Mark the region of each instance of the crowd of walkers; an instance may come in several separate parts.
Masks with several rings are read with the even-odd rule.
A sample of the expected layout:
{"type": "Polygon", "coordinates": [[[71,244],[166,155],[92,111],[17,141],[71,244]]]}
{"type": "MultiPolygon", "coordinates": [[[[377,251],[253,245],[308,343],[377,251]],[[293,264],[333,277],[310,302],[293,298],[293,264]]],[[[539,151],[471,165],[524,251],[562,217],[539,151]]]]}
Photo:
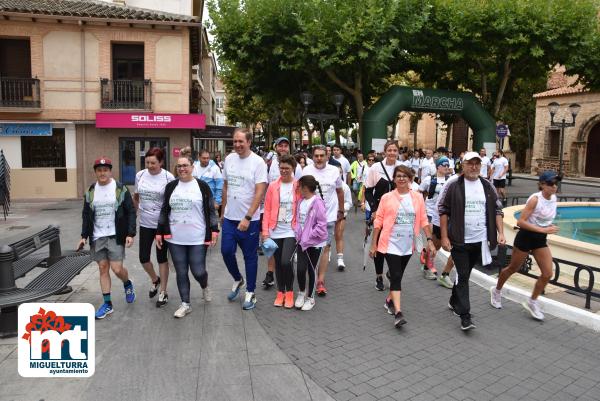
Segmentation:
{"type": "MultiPolygon", "coordinates": [[[[181,304],[173,314],[178,319],[192,312],[190,274],[199,283],[204,301],[213,300],[205,261],[208,247],[215,246],[221,236],[221,253],[233,284],[226,298],[234,302],[243,292],[242,309],[252,310],[257,304],[256,285],[260,252],[265,254],[267,271],[262,284],[265,288],[276,287],[273,306],[308,311],[315,307],[317,297],[327,295],[326,278],[334,243],[336,269],[341,272],[347,268],[344,252],[345,220],[351,208],[362,209],[365,217],[365,255],[374,259],[376,291],[388,290],[384,303],[385,310],[394,317],[394,326],[399,327],[407,323],[401,304],[402,277],[413,254],[418,256],[424,279],[435,280],[442,286],[452,290],[447,307],[460,318],[463,331],[475,328],[470,312],[469,277],[475,264],[491,263],[491,250],[505,244],[502,207],[506,196],[506,178],[510,165],[500,150],[488,159],[485,149],[475,152],[463,152],[456,158],[445,148],[410,152],[392,140],[386,142],[380,154],[375,151],[346,153],[341,146],[314,145],[310,151],[301,150],[292,155],[289,139],[283,137],[276,139],[271,152],[254,152],[252,146],[252,133],[239,127],[233,134],[233,151],[222,160],[219,154],[212,160],[208,151],[199,150],[195,161],[189,148],[182,150],[173,173],[166,170],[163,150],[154,147],[145,153],[145,168],[137,173],[133,193],[112,177],[112,161],[105,157],[96,160],[93,166],[97,180],[85,193],[79,250],[89,241],[92,258],[98,263],[103,301],[95,316],[100,320],[113,312],[110,270],[123,282],[127,304],[136,301],[136,292],[123,263],[126,248],[133,244],[139,217],[139,261],[150,279],[149,298],[156,298],[156,307],[164,307],[168,302],[169,257],[173,265],[181,304]],[[435,259],[441,248],[450,253],[440,273],[435,265],[435,259]],[[236,255],[238,246],[243,256],[244,274],[240,271],[236,255]],[[150,259],[154,243],[158,272],[150,259]]],[[[511,263],[501,272],[496,286],[489,289],[492,307],[501,308],[502,287],[531,251],[542,273],[524,306],[535,319],[543,320],[544,316],[537,300],[552,275],[552,257],[545,238],[559,230],[552,223],[556,213],[556,184],[562,178],[552,171],[544,171],[539,178],[539,191],[529,198],[517,224],[520,229],[515,240],[511,263]]]]}

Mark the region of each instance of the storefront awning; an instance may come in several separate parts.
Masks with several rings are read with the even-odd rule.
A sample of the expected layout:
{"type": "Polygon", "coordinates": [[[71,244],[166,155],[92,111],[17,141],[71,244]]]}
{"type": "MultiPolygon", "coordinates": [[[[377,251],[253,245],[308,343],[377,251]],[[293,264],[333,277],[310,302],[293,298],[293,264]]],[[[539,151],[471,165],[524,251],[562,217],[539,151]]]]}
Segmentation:
{"type": "Polygon", "coordinates": [[[206,126],[206,116],[203,114],[179,114],[157,113],[114,113],[100,112],[96,114],[96,128],[117,128],[140,129],[204,129],[206,126]]]}
{"type": "Polygon", "coordinates": [[[194,137],[202,139],[211,139],[232,140],[234,131],[237,128],[234,126],[224,126],[208,125],[203,129],[197,131],[193,131],[192,133],[194,137]]]}

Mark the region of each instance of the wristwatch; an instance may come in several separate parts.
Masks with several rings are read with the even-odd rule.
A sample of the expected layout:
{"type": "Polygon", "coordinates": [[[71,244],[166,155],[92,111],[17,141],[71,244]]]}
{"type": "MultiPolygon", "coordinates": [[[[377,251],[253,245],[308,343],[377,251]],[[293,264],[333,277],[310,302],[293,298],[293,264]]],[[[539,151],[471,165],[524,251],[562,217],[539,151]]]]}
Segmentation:
{"type": "Polygon", "coordinates": [[[252,220],[252,216],[247,215],[243,217],[248,221],[251,221],[252,220]]]}

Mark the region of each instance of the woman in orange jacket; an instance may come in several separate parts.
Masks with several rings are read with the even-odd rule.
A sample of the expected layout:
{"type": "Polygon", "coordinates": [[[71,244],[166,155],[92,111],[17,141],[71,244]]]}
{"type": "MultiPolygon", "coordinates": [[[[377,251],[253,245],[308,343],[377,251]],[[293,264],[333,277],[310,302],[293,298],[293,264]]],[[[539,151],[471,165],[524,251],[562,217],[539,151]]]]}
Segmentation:
{"type": "Polygon", "coordinates": [[[424,201],[421,194],[410,189],[414,173],[410,167],[402,165],[395,168],[393,174],[395,189],[382,197],[378,207],[374,223],[374,229],[370,251],[370,256],[374,257],[378,254],[383,255],[387,263],[390,274],[390,293],[384,305],[388,312],[395,316],[394,326],[399,328],[407,322],[402,314],[400,301],[402,276],[414,250],[414,241],[421,229],[425,231],[429,248],[434,256],[436,251],[431,238],[431,231],[425,209],[424,201]]]}
{"type": "Polygon", "coordinates": [[[290,308],[294,307],[293,280],[294,273],[292,260],[296,245],[295,233],[293,229],[293,224],[295,220],[297,204],[301,197],[297,187],[297,182],[294,178],[294,172],[296,168],[296,159],[290,155],[281,155],[279,161],[280,177],[269,185],[265,198],[262,225],[262,235],[263,241],[270,238],[276,243],[278,247],[274,255],[276,279],[278,290],[273,306],[290,308]]]}

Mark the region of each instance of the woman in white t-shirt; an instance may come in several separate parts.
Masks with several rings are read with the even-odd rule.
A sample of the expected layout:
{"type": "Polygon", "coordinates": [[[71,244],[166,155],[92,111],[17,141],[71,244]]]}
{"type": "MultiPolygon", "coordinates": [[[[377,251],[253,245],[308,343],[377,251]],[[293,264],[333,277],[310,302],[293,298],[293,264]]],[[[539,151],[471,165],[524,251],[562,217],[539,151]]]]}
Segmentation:
{"type": "Polygon", "coordinates": [[[155,306],[159,307],[165,305],[168,301],[168,295],[166,291],[169,271],[166,246],[162,249],[156,248],[156,255],[160,276],[157,275],[150,259],[152,245],[155,237],[160,212],[163,202],[165,187],[168,183],[174,180],[174,175],[162,168],[164,160],[164,153],[162,149],[154,147],[145,152],[145,169],[138,172],[135,177],[134,204],[139,213],[140,228],[139,233],[139,260],[151,280],[151,285],[148,297],[153,298],[157,294],[160,286],[160,293],[155,306]]]}
{"type": "Polygon", "coordinates": [[[168,184],[165,189],[164,199],[159,218],[155,240],[159,249],[164,246],[163,239],[168,242],[168,246],[176,272],[177,284],[182,303],[174,314],[175,318],[181,318],[191,312],[189,270],[202,288],[205,302],[211,301],[211,295],[208,285],[208,275],[205,265],[207,247],[216,245],[218,233],[218,221],[210,188],[205,182],[192,176],[193,168],[193,161],[191,157],[180,157],[177,161],[178,178],[168,184]]]}
{"type": "Polygon", "coordinates": [[[543,172],[539,178],[539,192],[532,194],[528,199],[525,207],[521,212],[517,224],[520,229],[515,238],[513,250],[510,264],[500,272],[496,286],[490,288],[492,306],[501,309],[501,289],[510,276],[518,271],[531,251],[541,272],[540,276],[537,280],[529,300],[523,302],[523,306],[535,320],[543,320],[544,316],[537,300],[552,276],[553,257],[547,244],[547,234],[557,234],[559,228],[552,223],[556,216],[557,204],[556,192],[558,182],[561,178],[556,172],[548,170],[543,172]]]}
{"type": "Polygon", "coordinates": [[[293,174],[296,168],[296,161],[293,156],[286,154],[278,157],[280,177],[269,185],[265,198],[262,225],[262,237],[264,241],[270,238],[278,245],[274,255],[275,267],[275,273],[278,291],[273,305],[277,307],[293,308],[294,304],[293,282],[294,272],[292,260],[296,246],[296,240],[293,225],[297,202],[300,198],[296,181],[293,174]]]}

